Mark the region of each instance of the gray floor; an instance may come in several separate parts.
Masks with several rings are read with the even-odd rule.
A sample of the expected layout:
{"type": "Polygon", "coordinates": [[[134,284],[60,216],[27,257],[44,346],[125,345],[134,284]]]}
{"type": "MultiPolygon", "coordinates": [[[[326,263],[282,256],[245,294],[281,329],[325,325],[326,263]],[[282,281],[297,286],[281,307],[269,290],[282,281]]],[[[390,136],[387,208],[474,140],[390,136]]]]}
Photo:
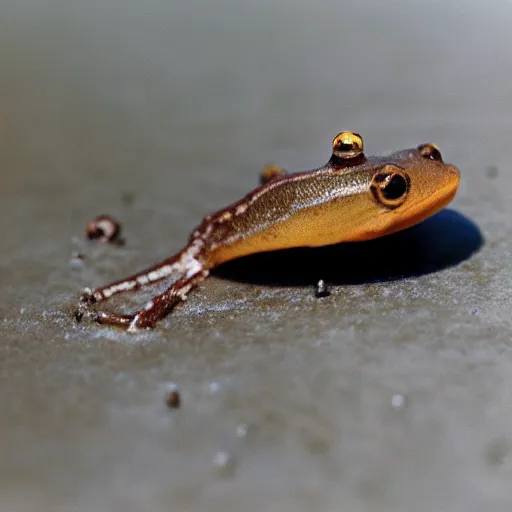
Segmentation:
{"type": "Polygon", "coordinates": [[[11,0],[0,5],[0,505],[2,511],[319,511],[506,511],[512,507],[512,264],[511,138],[512,132],[512,2],[455,2],[213,1],[149,2],[11,0]],[[69,315],[82,288],[125,276],[179,250],[201,217],[241,197],[256,184],[259,168],[272,161],[294,171],[320,165],[328,158],[331,138],[343,128],[361,132],[370,155],[434,140],[463,173],[460,191],[450,209],[409,232],[372,244],[254,258],[229,266],[211,279],[154,332],[131,336],[88,324],[76,325],[69,315]],[[88,245],[82,238],[86,220],[104,211],[121,219],[128,244],[124,248],[88,245]],[[180,387],[183,403],[181,410],[167,410],[162,397],[169,381],[180,387]],[[315,300],[311,283],[322,276],[334,284],[330,298],[315,300]],[[82,266],[69,263],[74,250],[86,255],[82,266]]]}

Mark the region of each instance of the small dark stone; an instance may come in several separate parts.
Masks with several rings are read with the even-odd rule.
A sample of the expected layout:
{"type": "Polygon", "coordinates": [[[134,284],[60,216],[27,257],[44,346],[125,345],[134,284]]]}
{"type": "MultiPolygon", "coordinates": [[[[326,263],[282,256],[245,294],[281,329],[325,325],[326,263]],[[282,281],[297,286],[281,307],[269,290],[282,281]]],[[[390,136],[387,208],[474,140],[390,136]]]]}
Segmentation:
{"type": "Polygon", "coordinates": [[[328,289],[327,285],[323,279],[321,279],[317,282],[316,286],[315,295],[316,298],[324,298],[329,296],[330,295],[330,291],[328,289]]]}
{"type": "Polygon", "coordinates": [[[165,399],[166,403],[169,408],[173,408],[175,409],[180,408],[181,404],[181,396],[178,390],[167,391],[165,399]]]}

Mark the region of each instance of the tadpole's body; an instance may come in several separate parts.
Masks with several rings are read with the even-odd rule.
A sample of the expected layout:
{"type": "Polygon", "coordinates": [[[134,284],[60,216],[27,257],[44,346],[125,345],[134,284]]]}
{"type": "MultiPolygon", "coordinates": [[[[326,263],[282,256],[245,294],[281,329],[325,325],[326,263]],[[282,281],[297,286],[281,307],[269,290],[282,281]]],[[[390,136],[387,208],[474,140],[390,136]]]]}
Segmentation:
{"type": "Polygon", "coordinates": [[[177,254],[139,273],[91,291],[87,290],[82,297],[76,314],[76,318],[89,317],[99,323],[123,327],[130,331],[154,327],[156,323],[170,313],[176,304],[185,300],[190,290],[207,277],[211,269],[224,262],[253,253],[305,246],[313,247],[352,241],[370,240],[401,230],[418,223],[437,212],[453,199],[459,184],[459,172],[454,166],[444,163],[437,147],[432,144],[424,144],[415,149],[403,150],[384,157],[365,157],[362,138],[357,133],[343,132],[334,137],[332,156],[325,166],[311,171],[289,174],[277,167],[267,168],[262,175],[262,185],[237,202],[207,217],[192,234],[186,247],[177,254]],[[171,283],[167,290],[151,299],[144,307],[129,316],[96,310],[96,305],[116,294],[135,290],[168,278],[171,283]]]}

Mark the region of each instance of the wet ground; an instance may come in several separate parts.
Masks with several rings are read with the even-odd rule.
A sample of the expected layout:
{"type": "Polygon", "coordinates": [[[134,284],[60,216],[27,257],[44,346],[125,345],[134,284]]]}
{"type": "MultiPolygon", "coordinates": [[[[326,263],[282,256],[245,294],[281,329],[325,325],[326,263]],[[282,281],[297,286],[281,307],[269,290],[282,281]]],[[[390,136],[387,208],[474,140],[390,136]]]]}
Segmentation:
{"type": "Polygon", "coordinates": [[[7,511],[260,511],[453,511],[510,510],[512,465],[512,225],[510,136],[512,132],[512,2],[474,2],[338,2],[237,2],[233,0],[129,3],[117,0],[78,2],[24,0],[0,5],[0,457],[0,509],[7,511]],[[461,190],[449,208],[415,229],[369,244],[259,256],[225,266],[154,332],[132,335],[73,321],[71,313],[81,290],[131,273],[179,250],[204,215],[241,197],[256,184],[260,168],[271,161],[296,171],[322,165],[329,155],[331,137],[344,128],[362,133],[370,155],[434,140],[462,173],[461,190]],[[121,220],[127,242],[123,248],[86,243],[82,236],[87,220],[105,212],[121,220]],[[181,409],[168,409],[164,395],[172,382],[180,390],[181,409]],[[313,285],[321,277],[331,283],[331,296],[316,300],[313,285]],[[73,252],[83,253],[85,260],[72,260],[73,252]]]}

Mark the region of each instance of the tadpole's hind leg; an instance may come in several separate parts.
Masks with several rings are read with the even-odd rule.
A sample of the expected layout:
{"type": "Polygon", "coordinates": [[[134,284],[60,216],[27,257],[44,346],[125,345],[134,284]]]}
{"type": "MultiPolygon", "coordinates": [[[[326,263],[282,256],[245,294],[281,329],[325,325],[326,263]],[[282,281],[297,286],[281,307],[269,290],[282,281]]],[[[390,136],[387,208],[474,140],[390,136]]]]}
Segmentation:
{"type": "Polygon", "coordinates": [[[175,256],[163,261],[158,264],[130,276],[110,283],[94,290],[86,289],[82,297],[82,301],[92,303],[96,303],[104,301],[115,295],[126,292],[135,291],[146,285],[149,285],[170,277],[174,274],[178,274],[184,270],[178,267],[183,256],[187,252],[188,248],[175,256]]]}
{"type": "Polygon", "coordinates": [[[101,324],[121,327],[126,328],[128,332],[135,332],[140,329],[145,329],[154,328],[158,322],[167,316],[174,308],[177,304],[186,300],[189,292],[200,282],[206,278],[209,274],[208,270],[203,270],[191,276],[175,282],[164,292],[148,301],[145,307],[130,315],[119,315],[108,312],[99,312],[95,315],[94,320],[101,324]]]}
{"type": "Polygon", "coordinates": [[[150,328],[172,311],[176,304],[185,300],[191,289],[208,276],[209,272],[202,262],[200,255],[204,247],[202,239],[193,239],[186,248],[176,255],[144,271],[93,290],[86,290],[82,296],[75,313],[75,318],[79,321],[83,318],[89,318],[101,324],[111,325],[126,328],[130,331],[134,331],[138,328],[150,328]],[[146,306],[133,314],[125,315],[96,310],[96,305],[117,294],[137,290],[146,285],[151,285],[165,279],[170,279],[171,283],[167,290],[149,301],[146,306]]]}

